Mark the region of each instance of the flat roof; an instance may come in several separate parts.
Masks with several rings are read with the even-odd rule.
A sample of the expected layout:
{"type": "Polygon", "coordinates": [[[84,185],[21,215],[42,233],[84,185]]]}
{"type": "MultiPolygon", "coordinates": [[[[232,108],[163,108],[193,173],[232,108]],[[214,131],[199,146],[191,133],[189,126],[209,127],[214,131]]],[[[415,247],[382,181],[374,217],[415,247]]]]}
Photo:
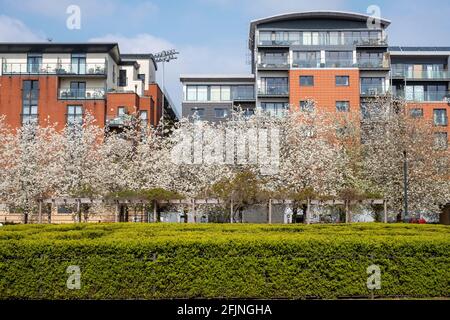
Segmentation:
{"type": "Polygon", "coordinates": [[[253,74],[181,74],[180,76],[180,80],[181,82],[190,81],[218,81],[216,80],[232,82],[233,81],[238,81],[247,82],[254,81],[255,77],[253,74]]]}
{"type": "MultiPolygon", "coordinates": [[[[342,11],[318,10],[316,11],[294,12],[281,14],[258,19],[251,21],[250,27],[249,42],[250,48],[252,48],[252,44],[257,26],[264,23],[272,22],[276,22],[288,20],[299,19],[322,19],[324,18],[344,20],[366,22],[371,16],[364,14],[342,11]]],[[[380,22],[382,26],[386,28],[391,24],[391,21],[381,18],[380,17],[380,22]]]]}
{"type": "Polygon", "coordinates": [[[424,47],[412,46],[393,46],[388,48],[389,52],[393,55],[441,55],[445,56],[446,55],[450,55],[450,47],[440,47],[428,46],[424,47]]]}
{"type": "Polygon", "coordinates": [[[120,61],[120,55],[119,48],[117,43],[102,43],[98,42],[72,43],[41,42],[26,43],[24,42],[16,42],[10,43],[0,42],[0,53],[109,53],[117,63],[120,61]]]}

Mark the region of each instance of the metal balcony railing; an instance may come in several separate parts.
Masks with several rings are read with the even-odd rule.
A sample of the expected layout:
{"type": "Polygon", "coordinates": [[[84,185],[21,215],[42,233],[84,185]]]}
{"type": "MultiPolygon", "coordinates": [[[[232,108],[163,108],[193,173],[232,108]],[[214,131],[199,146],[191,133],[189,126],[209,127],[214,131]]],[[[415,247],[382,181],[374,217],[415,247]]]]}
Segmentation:
{"type": "Polygon", "coordinates": [[[382,59],[369,59],[359,58],[357,63],[358,67],[363,68],[388,68],[389,66],[388,62],[386,60],[386,62],[382,59]]]}
{"type": "Polygon", "coordinates": [[[105,88],[87,88],[85,89],[59,89],[59,93],[58,95],[59,99],[64,100],[100,100],[105,98],[105,92],[106,92],[105,88]]]}
{"type": "Polygon", "coordinates": [[[257,64],[259,68],[289,68],[288,54],[283,56],[278,57],[274,57],[262,56],[261,58],[261,62],[257,64]]]}
{"type": "Polygon", "coordinates": [[[25,74],[38,75],[100,75],[104,76],[107,74],[107,70],[106,63],[90,63],[82,64],[60,63],[43,63],[39,64],[19,63],[10,63],[6,61],[2,63],[2,73],[6,75],[21,75],[25,74]]]}
{"type": "Polygon", "coordinates": [[[325,67],[334,68],[338,68],[355,67],[356,65],[354,64],[352,59],[327,59],[325,63],[325,67]]]}
{"type": "Polygon", "coordinates": [[[314,60],[306,60],[294,59],[292,66],[295,68],[320,68],[321,66],[321,64],[320,59],[314,60]]]}
{"type": "Polygon", "coordinates": [[[388,44],[388,40],[387,35],[378,34],[369,36],[364,32],[365,35],[345,35],[333,36],[329,34],[323,35],[321,32],[316,35],[313,33],[306,36],[303,33],[302,37],[298,36],[299,32],[289,32],[281,31],[281,33],[273,39],[259,39],[258,45],[263,46],[283,46],[300,45],[305,46],[309,45],[316,46],[350,45],[367,46],[384,46],[388,44]],[[297,34],[291,37],[290,33],[297,34]]]}

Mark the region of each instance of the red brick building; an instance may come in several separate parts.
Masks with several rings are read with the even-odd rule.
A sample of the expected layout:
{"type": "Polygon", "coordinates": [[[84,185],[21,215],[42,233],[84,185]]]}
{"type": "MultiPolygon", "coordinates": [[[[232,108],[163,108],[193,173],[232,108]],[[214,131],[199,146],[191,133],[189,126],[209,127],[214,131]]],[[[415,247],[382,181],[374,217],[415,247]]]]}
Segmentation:
{"type": "Polygon", "coordinates": [[[29,121],[40,125],[55,124],[58,129],[63,129],[66,124],[83,121],[84,116],[88,113],[92,114],[99,126],[120,126],[123,115],[135,113],[148,125],[157,126],[162,116],[175,119],[174,106],[170,105],[170,99],[162,99],[162,92],[156,81],[157,66],[151,54],[120,54],[118,45],[114,43],[3,43],[0,47],[0,56],[2,67],[0,71],[0,115],[5,115],[7,123],[16,129],[29,121]]]}

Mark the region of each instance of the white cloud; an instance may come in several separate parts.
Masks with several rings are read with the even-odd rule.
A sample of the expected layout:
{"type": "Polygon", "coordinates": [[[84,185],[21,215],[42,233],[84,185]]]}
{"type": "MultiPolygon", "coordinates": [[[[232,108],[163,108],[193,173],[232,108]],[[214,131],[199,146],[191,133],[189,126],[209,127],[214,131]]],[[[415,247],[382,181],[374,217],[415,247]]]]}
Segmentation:
{"type": "Polygon", "coordinates": [[[17,19],[4,15],[0,15],[0,41],[5,42],[37,42],[45,40],[45,36],[41,33],[35,33],[30,29],[21,21],[17,19]]]}

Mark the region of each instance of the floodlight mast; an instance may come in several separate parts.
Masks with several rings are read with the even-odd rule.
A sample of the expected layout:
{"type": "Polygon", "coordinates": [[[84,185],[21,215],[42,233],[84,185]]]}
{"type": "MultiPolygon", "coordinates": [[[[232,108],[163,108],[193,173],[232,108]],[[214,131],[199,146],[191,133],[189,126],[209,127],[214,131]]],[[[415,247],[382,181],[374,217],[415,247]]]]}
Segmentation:
{"type": "Polygon", "coordinates": [[[162,109],[162,126],[161,124],[162,130],[162,134],[164,134],[164,127],[165,105],[165,63],[170,61],[175,60],[179,57],[176,56],[180,53],[174,49],[170,49],[172,50],[165,50],[155,54],[153,54],[153,57],[156,63],[162,63],[163,70],[162,77],[162,109]]]}

